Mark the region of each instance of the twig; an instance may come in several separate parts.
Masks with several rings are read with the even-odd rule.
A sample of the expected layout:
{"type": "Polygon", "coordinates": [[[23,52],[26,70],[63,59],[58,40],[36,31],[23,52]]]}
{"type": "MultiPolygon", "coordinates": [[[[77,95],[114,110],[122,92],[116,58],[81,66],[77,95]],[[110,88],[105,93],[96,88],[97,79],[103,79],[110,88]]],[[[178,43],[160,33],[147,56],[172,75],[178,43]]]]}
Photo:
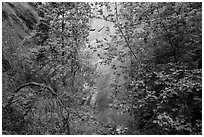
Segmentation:
{"type": "Polygon", "coordinates": [[[123,37],[124,38],[127,45],[135,59],[137,60],[137,58],[129,43],[129,42],[122,30],[121,26],[119,25],[118,14],[117,8],[117,4],[115,1],[115,5],[116,17],[116,24],[123,37]]]}

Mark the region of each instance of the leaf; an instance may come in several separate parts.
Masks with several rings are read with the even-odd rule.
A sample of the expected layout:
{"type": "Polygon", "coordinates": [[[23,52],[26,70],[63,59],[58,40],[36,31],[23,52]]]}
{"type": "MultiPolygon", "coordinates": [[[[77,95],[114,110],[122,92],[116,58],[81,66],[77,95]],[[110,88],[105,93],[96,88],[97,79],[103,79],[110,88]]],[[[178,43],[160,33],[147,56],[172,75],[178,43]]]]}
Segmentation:
{"type": "Polygon", "coordinates": [[[101,9],[97,11],[100,13],[98,14],[103,15],[103,9],[101,9]]]}

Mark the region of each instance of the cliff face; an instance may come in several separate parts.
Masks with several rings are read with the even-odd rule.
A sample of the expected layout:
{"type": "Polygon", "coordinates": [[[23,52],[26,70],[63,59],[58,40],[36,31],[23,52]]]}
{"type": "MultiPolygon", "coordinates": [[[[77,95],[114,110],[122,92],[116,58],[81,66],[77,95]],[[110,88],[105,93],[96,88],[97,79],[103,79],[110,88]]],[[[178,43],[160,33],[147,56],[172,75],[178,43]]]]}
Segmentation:
{"type": "Polygon", "coordinates": [[[3,101],[1,102],[7,102],[7,97],[11,95],[13,90],[16,88],[16,81],[20,79],[20,78],[24,79],[24,73],[21,65],[19,65],[19,61],[17,61],[22,54],[22,53],[27,54],[27,52],[28,48],[22,46],[22,40],[31,33],[34,28],[35,24],[39,23],[39,18],[36,13],[34,9],[29,3],[19,2],[3,2],[2,5],[2,73],[2,97],[3,101]],[[12,80],[9,75],[11,72],[12,78],[12,80]],[[16,70],[20,71],[17,74],[16,70]]]}
{"type": "MultiPolygon", "coordinates": [[[[3,2],[2,5],[2,20],[4,21],[8,21],[13,22],[13,26],[15,22],[15,24],[20,26],[20,27],[25,29],[26,26],[28,30],[29,29],[32,30],[34,26],[39,20],[39,18],[37,14],[34,9],[34,8],[31,4],[24,2],[3,2]]],[[[4,24],[3,22],[3,27],[5,27],[4,24]]]]}
{"type": "Polygon", "coordinates": [[[3,2],[2,5],[2,54],[4,59],[9,61],[10,62],[14,63],[16,58],[15,59],[15,55],[17,58],[17,54],[20,54],[23,49],[26,49],[21,46],[21,44],[22,40],[31,33],[31,32],[34,28],[35,24],[36,24],[39,22],[39,18],[33,7],[28,3],[22,2],[3,2]]]}

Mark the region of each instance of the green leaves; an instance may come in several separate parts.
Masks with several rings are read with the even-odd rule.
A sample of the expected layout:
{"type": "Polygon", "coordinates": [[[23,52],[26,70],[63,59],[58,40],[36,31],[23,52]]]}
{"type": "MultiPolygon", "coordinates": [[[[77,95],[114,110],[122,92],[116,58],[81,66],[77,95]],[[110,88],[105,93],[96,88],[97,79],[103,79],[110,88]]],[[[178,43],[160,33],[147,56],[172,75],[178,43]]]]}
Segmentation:
{"type": "MultiPolygon", "coordinates": [[[[69,133],[69,124],[74,134],[179,134],[201,134],[202,81],[201,70],[192,70],[196,68],[202,68],[202,3],[153,2],[149,3],[143,2],[130,2],[118,3],[100,2],[90,3],[82,2],[78,3],[74,2],[51,2],[45,2],[43,3],[3,3],[3,70],[3,95],[4,103],[6,102],[11,90],[17,86],[29,82],[39,82],[47,85],[60,96],[66,105],[64,109],[59,108],[60,102],[43,91],[48,90],[45,87],[39,90],[38,94],[30,93],[18,94],[15,106],[15,110],[7,110],[2,116],[9,116],[6,126],[7,129],[12,126],[12,120],[16,123],[11,130],[16,131],[24,131],[31,134],[65,134],[69,133]],[[29,131],[22,129],[15,129],[22,121],[24,122],[31,122],[29,131]],[[81,91],[85,89],[86,85],[91,88],[85,94],[81,91]],[[83,107],[81,102],[82,98],[86,98],[87,103],[83,107]],[[29,112],[29,120],[26,121],[23,114],[29,112]],[[69,109],[71,113],[70,120],[65,109],[69,109]],[[28,104],[34,104],[32,110],[28,104]],[[31,4],[34,7],[36,12],[30,7],[31,4]],[[29,32],[34,30],[31,35],[29,32]],[[31,36],[25,36],[29,33],[31,36]],[[37,12],[40,17],[36,16],[37,12]],[[93,21],[93,25],[89,23],[93,21]]],[[[32,89],[25,89],[25,91],[30,91],[32,89]]]]}
{"type": "MultiPolygon", "coordinates": [[[[199,124],[201,112],[201,102],[196,99],[201,98],[201,88],[202,90],[201,81],[201,74],[200,70],[186,70],[181,68],[177,70],[173,70],[174,66],[170,67],[172,65],[163,65],[159,68],[163,68],[167,67],[165,71],[158,71],[153,73],[147,74],[146,73],[142,80],[146,82],[137,81],[132,88],[134,90],[133,94],[134,98],[134,104],[133,108],[135,117],[140,117],[140,122],[136,123],[142,126],[148,125],[152,125],[157,124],[156,125],[160,126],[161,134],[200,134],[200,126],[195,126],[196,120],[198,125],[199,124]],[[197,107],[196,108],[192,110],[193,107],[197,107]],[[196,114],[197,118],[194,117],[196,114]],[[191,113],[196,113],[195,115],[191,113]]],[[[142,132],[146,132],[144,131],[149,129],[147,128],[141,127],[137,129],[142,132]]]]}

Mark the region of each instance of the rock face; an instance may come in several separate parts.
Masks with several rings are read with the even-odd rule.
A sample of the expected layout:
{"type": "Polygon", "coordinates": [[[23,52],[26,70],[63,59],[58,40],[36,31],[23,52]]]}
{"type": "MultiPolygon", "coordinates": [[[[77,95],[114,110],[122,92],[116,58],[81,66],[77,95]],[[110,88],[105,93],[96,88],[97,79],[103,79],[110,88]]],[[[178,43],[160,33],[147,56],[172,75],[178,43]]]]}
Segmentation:
{"type": "Polygon", "coordinates": [[[10,72],[9,73],[18,68],[19,71],[22,71],[22,73],[18,73],[16,76],[16,72],[11,74],[17,79],[18,79],[18,77],[24,78],[24,75],[23,70],[19,64],[16,64],[20,61],[17,61],[22,54],[23,53],[27,54],[26,50],[29,48],[24,47],[21,45],[22,41],[25,37],[29,35],[33,29],[34,26],[39,22],[39,18],[35,11],[30,4],[23,2],[3,2],[2,5],[2,73],[2,80],[3,78],[2,83],[3,88],[2,95],[3,102],[7,102],[7,101],[6,97],[10,96],[12,93],[12,88],[15,88],[16,84],[15,80],[11,80],[8,76],[6,72],[10,72]]]}
{"type": "Polygon", "coordinates": [[[38,23],[39,19],[39,18],[33,7],[28,3],[22,2],[3,2],[2,5],[2,17],[3,21],[7,20],[8,21],[15,23],[15,25],[18,25],[23,28],[26,27],[28,27],[28,29],[32,30],[35,24],[38,23]]]}
{"type": "Polygon", "coordinates": [[[15,60],[15,58],[11,58],[11,56],[15,56],[16,54],[20,54],[23,49],[23,47],[21,47],[21,43],[24,38],[32,31],[36,23],[37,24],[39,22],[39,18],[37,14],[31,5],[27,3],[23,2],[3,2],[2,5],[2,54],[5,60],[9,60],[9,62],[14,62],[15,60]]]}

